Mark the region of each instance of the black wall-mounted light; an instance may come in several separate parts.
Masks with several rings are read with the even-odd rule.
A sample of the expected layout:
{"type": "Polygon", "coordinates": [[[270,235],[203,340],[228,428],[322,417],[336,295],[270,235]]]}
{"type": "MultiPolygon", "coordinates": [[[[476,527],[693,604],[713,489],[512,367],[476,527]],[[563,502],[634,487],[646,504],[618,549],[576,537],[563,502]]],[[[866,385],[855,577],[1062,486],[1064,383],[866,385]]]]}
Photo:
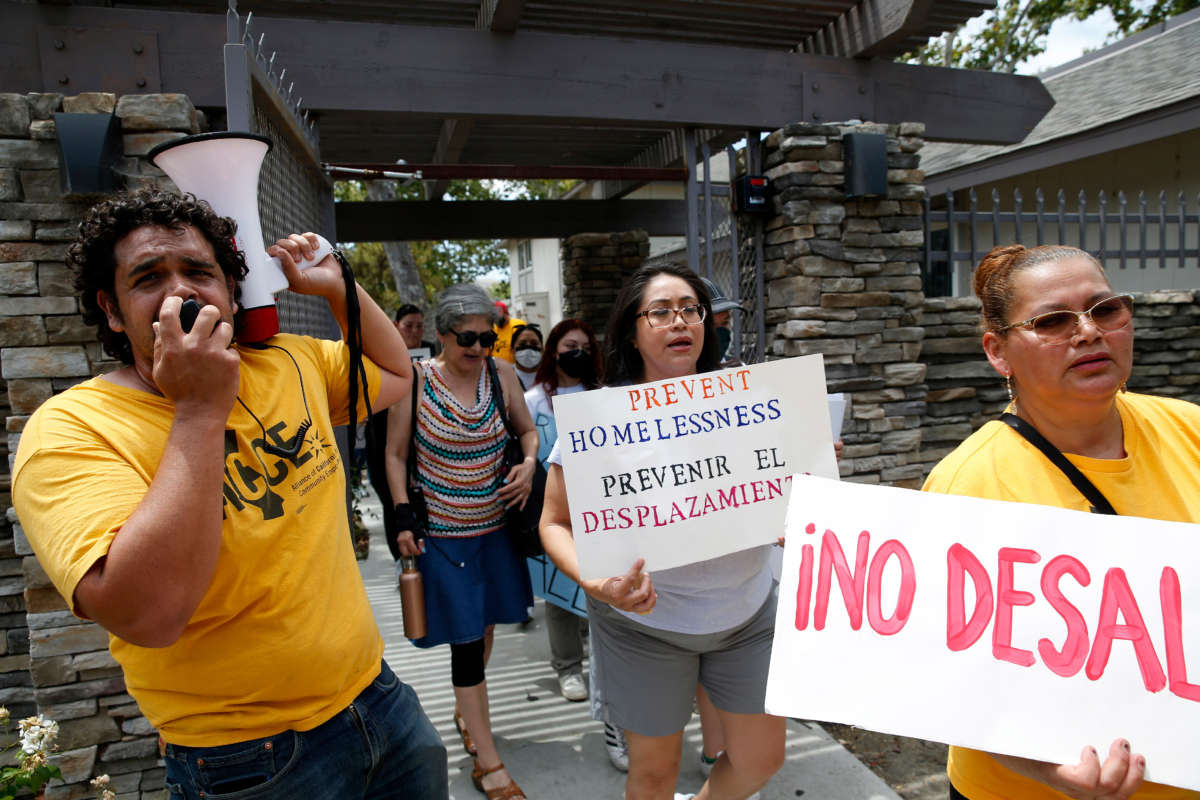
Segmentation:
{"type": "Polygon", "coordinates": [[[123,155],[123,148],[120,119],[113,114],[81,113],[56,113],[54,117],[58,142],[61,192],[66,195],[110,193],[117,189],[113,166],[123,155]]]}
{"type": "Polygon", "coordinates": [[[849,133],[842,137],[846,195],[849,198],[858,197],[887,196],[887,137],[881,134],[849,133]]]}

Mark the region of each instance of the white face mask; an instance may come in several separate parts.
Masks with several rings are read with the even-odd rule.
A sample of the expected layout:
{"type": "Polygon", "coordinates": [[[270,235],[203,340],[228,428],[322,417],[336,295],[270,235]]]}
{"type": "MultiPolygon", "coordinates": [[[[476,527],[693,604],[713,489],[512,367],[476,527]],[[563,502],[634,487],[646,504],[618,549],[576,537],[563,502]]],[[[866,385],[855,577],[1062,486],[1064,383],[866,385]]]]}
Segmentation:
{"type": "Polygon", "coordinates": [[[535,370],[540,362],[542,355],[542,351],[529,348],[526,348],[515,351],[515,359],[517,364],[527,371],[535,370]]]}

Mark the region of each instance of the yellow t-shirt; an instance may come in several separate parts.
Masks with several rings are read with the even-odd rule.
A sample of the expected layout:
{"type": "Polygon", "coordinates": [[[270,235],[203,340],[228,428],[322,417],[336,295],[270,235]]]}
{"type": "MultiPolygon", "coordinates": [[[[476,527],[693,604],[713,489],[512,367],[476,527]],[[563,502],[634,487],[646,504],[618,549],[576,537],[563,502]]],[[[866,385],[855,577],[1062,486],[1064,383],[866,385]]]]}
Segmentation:
{"type": "MultiPolygon", "coordinates": [[[[1200,407],[1186,401],[1126,393],[1115,398],[1124,428],[1125,458],[1099,459],[1067,454],[1067,458],[1100,490],[1119,514],[1173,521],[1200,522],[1200,407]]],[[[990,421],[935,466],[923,488],[927,491],[1046,505],[1088,511],[1091,505],[1069,481],[1040,451],[1001,421],[990,421]]],[[[969,800],[1061,800],[1067,796],[1010,771],[984,752],[951,746],[948,767],[949,780],[969,800]]],[[[1133,797],[1137,800],[1175,800],[1200,798],[1200,793],[1148,782],[1133,797]]],[[[1095,743],[1103,760],[1109,743],[1095,743]]]]}
{"type": "MultiPolygon", "coordinates": [[[[347,347],[342,343],[279,334],[268,342],[288,350],[238,348],[241,359],[239,396],[263,425],[236,403],[227,422],[222,541],[214,578],[179,641],[166,648],[141,648],[110,635],[110,650],[124,670],[127,689],[166,741],[187,746],[213,746],[319,726],[347,706],[378,674],[383,645],[356,565],[346,517],[346,486],[333,428],[348,423],[347,347]],[[296,458],[278,458],[253,445],[265,436],[284,446],[310,413],[312,425],[296,458]],[[296,367],[303,376],[303,396],[296,367]]],[[[147,491],[164,450],[174,406],[164,398],[95,378],[48,400],[29,420],[21,436],[13,473],[13,503],[41,564],[73,609],[76,584],[107,549],[147,491]]],[[[379,392],[379,370],[366,362],[371,397],[379,392]]]]}
{"type": "Polygon", "coordinates": [[[511,341],[513,334],[513,329],[518,326],[528,324],[524,320],[510,317],[504,326],[495,325],[494,330],[498,337],[492,349],[491,353],[494,357],[501,358],[515,364],[515,354],[511,346],[511,341]]]}

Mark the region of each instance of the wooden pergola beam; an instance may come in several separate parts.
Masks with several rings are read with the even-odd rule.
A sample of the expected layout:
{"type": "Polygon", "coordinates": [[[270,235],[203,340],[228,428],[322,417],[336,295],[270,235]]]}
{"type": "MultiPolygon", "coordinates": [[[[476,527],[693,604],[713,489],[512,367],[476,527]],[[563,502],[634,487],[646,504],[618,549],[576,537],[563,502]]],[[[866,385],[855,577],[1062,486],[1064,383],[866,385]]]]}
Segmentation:
{"type": "MultiPolygon", "coordinates": [[[[474,124],[473,119],[451,118],[443,121],[441,132],[431,160],[433,164],[458,164],[474,124]]],[[[425,181],[426,198],[430,200],[440,200],[448,187],[450,179],[446,178],[425,181]]]]}
{"type": "Polygon", "coordinates": [[[928,23],[934,0],[862,0],[859,4],[818,31],[801,44],[805,53],[843,57],[871,57],[920,32],[928,23]]]}
{"type": "Polygon", "coordinates": [[[489,200],[434,203],[411,201],[342,202],[334,205],[338,242],[510,238],[563,238],[580,232],[603,231],[645,230],[650,236],[683,236],[686,232],[686,207],[682,200],[489,200]]]}
{"type": "Polygon", "coordinates": [[[481,0],[476,22],[476,29],[481,30],[499,32],[512,32],[516,30],[525,4],[525,0],[481,0]]]}
{"type": "MultiPolygon", "coordinates": [[[[1019,142],[1054,104],[1052,98],[1036,77],[690,43],[579,36],[524,31],[503,35],[466,29],[256,17],[257,29],[287,48],[280,55],[298,86],[304,87],[305,106],[318,114],[350,110],[392,112],[436,119],[478,117],[727,129],[775,129],[794,122],[832,122],[854,118],[882,122],[923,121],[928,139],[1001,144],[1019,142]]],[[[213,68],[225,30],[221,16],[109,8],[7,5],[10,20],[0,34],[10,60],[23,68],[0,73],[2,91],[29,91],[42,83],[40,72],[28,76],[25,64],[38,65],[37,24],[120,25],[158,32],[163,86],[189,95],[199,105],[224,103],[220,69],[213,68]]]]}

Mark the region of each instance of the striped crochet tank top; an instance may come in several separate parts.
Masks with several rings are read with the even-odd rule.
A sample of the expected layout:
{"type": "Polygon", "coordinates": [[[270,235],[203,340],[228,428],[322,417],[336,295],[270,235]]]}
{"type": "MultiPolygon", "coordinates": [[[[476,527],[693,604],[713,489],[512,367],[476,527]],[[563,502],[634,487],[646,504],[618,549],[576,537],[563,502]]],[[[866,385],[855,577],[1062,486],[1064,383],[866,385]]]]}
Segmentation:
{"type": "Polygon", "coordinates": [[[500,471],[507,434],[496,405],[487,369],[482,369],[475,393],[476,401],[473,407],[464,406],[451,392],[435,362],[429,359],[421,364],[425,378],[417,414],[416,447],[418,474],[428,504],[428,534],[441,537],[473,537],[499,530],[503,525],[504,508],[496,493],[502,482],[500,471]]]}

